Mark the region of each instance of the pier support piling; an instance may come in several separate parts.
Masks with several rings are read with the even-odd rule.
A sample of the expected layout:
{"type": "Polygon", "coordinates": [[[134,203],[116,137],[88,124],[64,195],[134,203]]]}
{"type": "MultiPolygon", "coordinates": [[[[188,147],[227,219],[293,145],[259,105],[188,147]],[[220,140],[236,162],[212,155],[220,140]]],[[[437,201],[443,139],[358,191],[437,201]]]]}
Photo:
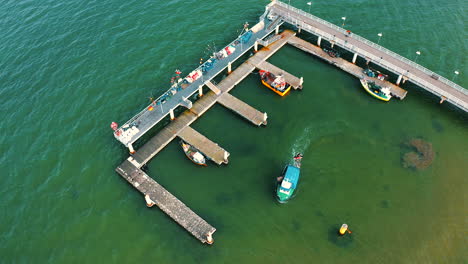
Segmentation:
{"type": "Polygon", "coordinates": [[[439,104],[442,104],[447,98],[445,96],[441,96],[441,100],[440,100],[439,104]]]}
{"type": "Polygon", "coordinates": [[[279,25],[277,25],[275,29],[275,34],[278,35],[279,33],[279,25]]]}
{"type": "Polygon", "coordinates": [[[231,61],[230,63],[229,61],[228,66],[228,73],[229,75],[232,71],[231,61]]]}
{"type": "Polygon", "coordinates": [[[130,154],[135,154],[136,151],[134,149],[132,145],[133,144],[128,144],[128,147],[130,154]]]}
{"type": "Polygon", "coordinates": [[[208,233],[206,236],[207,245],[208,244],[210,245],[214,243],[214,240],[211,233],[208,233]]]}
{"type": "Polygon", "coordinates": [[[403,75],[399,75],[396,83],[398,85],[400,85],[400,83],[403,77],[403,75]]]}
{"type": "Polygon", "coordinates": [[[255,41],[254,46],[254,51],[257,52],[258,50],[258,43],[259,42],[255,41]]]}
{"type": "Polygon", "coordinates": [[[356,62],[356,60],[358,55],[356,52],[353,57],[352,62],[354,65],[356,62]]]}
{"type": "Polygon", "coordinates": [[[199,96],[202,97],[203,95],[203,91],[202,87],[204,86],[200,85],[198,91],[199,96]]]}
{"type": "Polygon", "coordinates": [[[173,120],[175,119],[174,111],[172,108],[170,111],[170,119],[173,120]]]}
{"type": "Polygon", "coordinates": [[[322,37],[319,36],[317,42],[317,46],[319,46],[320,48],[322,37]]]}

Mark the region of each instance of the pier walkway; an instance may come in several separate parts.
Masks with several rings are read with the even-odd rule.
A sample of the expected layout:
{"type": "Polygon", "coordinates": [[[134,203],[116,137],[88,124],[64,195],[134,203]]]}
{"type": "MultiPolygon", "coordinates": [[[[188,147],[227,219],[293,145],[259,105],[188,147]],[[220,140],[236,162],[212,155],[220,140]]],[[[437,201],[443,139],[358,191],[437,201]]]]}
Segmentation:
{"type": "Polygon", "coordinates": [[[341,69],[359,78],[363,78],[374,82],[378,85],[382,87],[388,87],[390,90],[392,95],[402,100],[406,95],[407,91],[392,83],[387,81],[383,81],[376,78],[373,78],[363,74],[363,69],[360,67],[344,59],[330,56],[324,51],[320,47],[316,46],[309,42],[297,37],[291,37],[288,42],[291,45],[316,56],[341,69]]]}
{"type": "Polygon", "coordinates": [[[132,150],[132,144],[166,116],[170,115],[172,120],[174,117],[174,110],[179,106],[183,106],[189,109],[192,107],[192,103],[187,99],[199,90],[206,83],[216,76],[226,68],[230,71],[232,63],[258,44],[257,40],[262,40],[276,29],[283,22],[279,20],[272,22],[265,18],[266,13],[260,18],[260,22],[249,31],[240,36],[216,54],[217,58],[212,57],[193,71],[186,77],[177,81],[169,90],[120,127],[113,135],[123,144],[132,150]]]}
{"type": "Polygon", "coordinates": [[[163,187],[132,163],[132,156],[116,168],[116,172],[120,175],[145,196],[147,195],[158,207],[175,221],[203,243],[207,243],[207,237],[212,235],[216,230],[216,229],[195,213],[182,202],[175,197],[163,187]]]}
{"type": "Polygon", "coordinates": [[[269,12],[269,18],[277,21],[279,19],[300,29],[318,36],[318,45],[322,38],[355,54],[354,61],[357,56],[360,56],[371,62],[396,74],[399,76],[397,85],[404,77],[424,89],[448,101],[462,110],[468,112],[468,90],[429,70],[381,46],[355,34],[347,34],[346,30],[301,10],[279,1],[274,0],[266,7],[269,12]]]}

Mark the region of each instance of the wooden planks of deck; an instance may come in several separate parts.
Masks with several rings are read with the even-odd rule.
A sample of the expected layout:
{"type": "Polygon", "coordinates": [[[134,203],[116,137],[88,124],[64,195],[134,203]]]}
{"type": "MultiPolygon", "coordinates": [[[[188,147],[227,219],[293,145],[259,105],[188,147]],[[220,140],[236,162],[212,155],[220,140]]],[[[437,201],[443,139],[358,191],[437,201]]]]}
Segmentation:
{"type": "Polygon", "coordinates": [[[233,111],[252,123],[258,126],[267,124],[267,114],[261,112],[244,102],[228,93],[223,93],[218,99],[218,103],[233,111]]]}
{"type": "Polygon", "coordinates": [[[162,186],[127,159],[120,165],[116,168],[116,172],[120,175],[145,196],[146,195],[164,212],[195,237],[203,243],[207,243],[207,236],[213,234],[216,230],[216,229],[195,213],[187,206],[183,202],[179,200],[169,192],[162,186]]]}

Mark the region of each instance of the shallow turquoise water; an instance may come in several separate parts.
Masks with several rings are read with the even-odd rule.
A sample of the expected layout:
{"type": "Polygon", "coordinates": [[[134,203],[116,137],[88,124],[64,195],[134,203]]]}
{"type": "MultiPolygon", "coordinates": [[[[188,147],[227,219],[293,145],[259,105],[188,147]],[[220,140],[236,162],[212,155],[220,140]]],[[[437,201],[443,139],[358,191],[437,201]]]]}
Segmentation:
{"type": "MultiPolygon", "coordinates": [[[[381,103],[365,94],[356,79],[292,47],[285,47],[269,61],[305,79],[304,90],[281,99],[259,84],[257,75],[253,74],[232,91],[234,95],[269,115],[267,127],[257,128],[220,106],[214,106],[192,126],[231,153],[229,166],[197,168],[186,159],[175,141],[149,163],[148,173],[215,227],[215,245],[211,247],[201,244],[157,209],[146,209],[142,196],[115,173],[114,168],[127,157],[127,150],[113,138],[109,125],[111,121],[124,122],[148,103],[148,97],[157,96],[167,89],[173,69],[179,68],[186,73],[195,67],[200,59],[234,39],[245,21],[254,23],[269,1],[125,1],[49,1],[4,1],[0,8],[0,34],[1,128],[3,181],[0,185],[0,207],[2,211],[0,230],[0,263],[40,263],[107,262],[130,263],[149,261],[165,263],[357,263],[466,263],[466,183],[468,148],[468,116],[446,104],[439,106],[437,98],[406,84],[409,94],[405,100],[381,103]],[[295,151],[304,151],[303,174],[299,193],[293,202],[281,206],[274,203],[272,180],[295,151]],[[433,144],[436,157],[431,167],[420,172],[401,167],[402,144],[412,138],[423,138],[433,144]],[[338,240],[333,231],[345,221],[354,233],[348,240],[338,240]]],[[[347,17],[345,28],[376,42],[378,32],[383,32],[382,45],[410,59],[415,59],[415,51],[420,49],[419,63],[452,80],[454,69],[462,73],[454,79],[463,87],[467,86],[466,2],[461,1],[384,1],[349,1],[313,2],[313,14],[340,25],[342,15],[347,17]]],[[[291,0],[292,5],[307,10],[306,2],[291,0]]]]}

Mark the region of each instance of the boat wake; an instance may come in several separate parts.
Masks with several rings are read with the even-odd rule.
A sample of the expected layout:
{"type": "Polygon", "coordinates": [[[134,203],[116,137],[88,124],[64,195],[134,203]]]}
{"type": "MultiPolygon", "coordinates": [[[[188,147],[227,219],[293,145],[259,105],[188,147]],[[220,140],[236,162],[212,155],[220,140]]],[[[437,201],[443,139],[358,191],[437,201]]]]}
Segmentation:
{"type": "Polygon", "coordinates": [[[349,125],[345,122],[341,120],[336,120],[332,122],[323,123],[319,125],[311,125],[305,128],[298,137],[297,137],[292,145],[290,156],[292,157],[298,153],[302,153],[304,154],[309,147],[312,141],[318,140],[325,137],[340,133],[344,128],[350,129],[349,125]]]}
{"type": "Polygon", "coordinates": [[[308,148],[311,143],[312,139],[312,126],[309,126],[304,129],[300,136],[295,139],[295,141],[292,146],[290,157],[294,156],[298,153],[304,153],[308,148]]]}

